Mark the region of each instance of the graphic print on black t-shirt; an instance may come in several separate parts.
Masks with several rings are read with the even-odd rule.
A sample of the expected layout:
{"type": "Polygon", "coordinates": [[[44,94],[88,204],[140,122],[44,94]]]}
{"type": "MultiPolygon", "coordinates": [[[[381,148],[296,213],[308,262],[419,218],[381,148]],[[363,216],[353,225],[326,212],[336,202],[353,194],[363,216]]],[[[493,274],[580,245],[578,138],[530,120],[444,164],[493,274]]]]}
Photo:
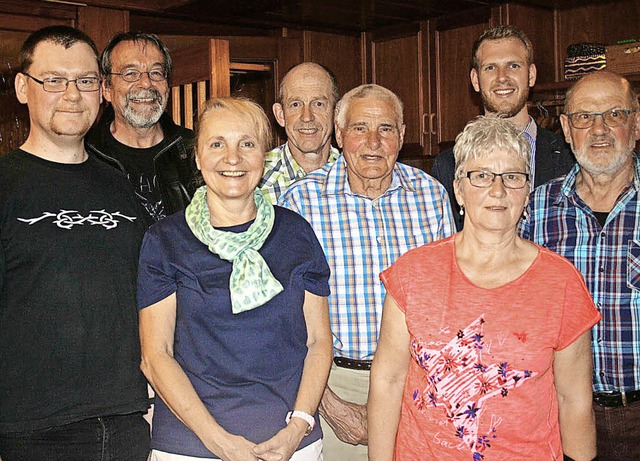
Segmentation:
{"type": "Polygon", "coordinates": [[[132,222],[137,218],[133,216],[128,216],[118,211],[110,213],[104,210],[92,210],[86,217],[76,211],[66,210],[61,210],[57,213],[46,211],[41,216],[30,218],[17,218],[17,220],[32,225],[44,220],[51,220],[52,223],[63,229],[71,229],[73,226],[86,224],[103,226],[106,230],[116,228],[122,219],[132,222]]]}
{"type": "Polygon", "coordinates": [[[154,163],[154,158],[164,147],[166,143],[163,141],[157,145],[150,148],[138,149],[127,146],[117,141],[113,136],[108,136],[109,154],[119,162],[121,163],[127,174],[129,180],[133,186],[137,197],[154,221],[158,221],[166,216],[162,196],[157,184],[157,178],[155,174],[154,163]]]}

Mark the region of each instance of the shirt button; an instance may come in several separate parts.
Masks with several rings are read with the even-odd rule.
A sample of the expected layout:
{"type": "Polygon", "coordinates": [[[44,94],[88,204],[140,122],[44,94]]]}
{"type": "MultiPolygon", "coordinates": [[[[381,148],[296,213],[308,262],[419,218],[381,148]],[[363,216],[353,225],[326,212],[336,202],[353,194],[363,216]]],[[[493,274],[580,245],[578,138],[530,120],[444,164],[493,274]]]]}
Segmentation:
{"type": "Polygon", "coordinates": [[[381,237],[377,237],[376,239],[377,243],[382,244],[383,242],[383,238],[381,237]]]}
{"type": "Polygon", "coordinates": [[[602,265],[599,269],[600,273],[602,273],[606,270],[605,269],[602,265]]]}

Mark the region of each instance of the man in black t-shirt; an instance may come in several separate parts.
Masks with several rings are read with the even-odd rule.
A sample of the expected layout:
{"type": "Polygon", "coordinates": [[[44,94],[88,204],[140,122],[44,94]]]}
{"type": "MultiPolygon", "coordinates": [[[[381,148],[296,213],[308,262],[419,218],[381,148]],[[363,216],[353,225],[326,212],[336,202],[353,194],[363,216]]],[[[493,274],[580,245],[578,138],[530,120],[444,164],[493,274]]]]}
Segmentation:
{"type": "Polygon", "coordinates": [[[124,32],[113,37],[103,52],[101,59],[101,70],[104,77],[103,88],[105,99],[110,103],[97,124],[88,134],[86,143],[88,152],[127,174],[141,203],[154,221],[185,208],[194,193],[196,186],[192,156],[193,132],[175,124],[165,110],[169,94],[169,78],[172,66],[171,58],[167,48],[156,35],[139,32],[124,32]]]}
{"type": "Polygon", "coordinates": [[[32,33],[21,50],[21,70],[15,78],[16,96],[29,108],[30,134],[22,146],[0,158],[0,457],[6,461],[57,460],[61,461],[110,460],[146,461],[149,450],[149,429],[142,416],[148,405],[144,379],[139,369],[140,355],[136,307],[136,264],[147,217],[125,176],[87,154],[83,139],[97,116],[101,99],[97,49],[89,37],[68,26],[51,26],[32,33]]]}

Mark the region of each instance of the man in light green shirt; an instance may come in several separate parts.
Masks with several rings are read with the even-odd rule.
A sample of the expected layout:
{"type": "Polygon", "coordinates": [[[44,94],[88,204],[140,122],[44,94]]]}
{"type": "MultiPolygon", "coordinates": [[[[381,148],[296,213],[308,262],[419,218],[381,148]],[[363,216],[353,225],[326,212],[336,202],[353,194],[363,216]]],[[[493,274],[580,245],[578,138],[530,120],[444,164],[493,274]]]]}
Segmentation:
{"type": "Polygon", "coordinates": [[[333,130],[334,108],[339,96],[336,80],[329,70],[318,64],[306,61],[290,69],[281,82],[278,101],[273,106],[273,111],[278,124],[285,128],[288,140],[285,144],[275,148],[266,154],[264,174],[258,186],[269,200],[275,204],[280,196],[294,181],[319,168],[328,162],[333,162],[339,155],[339,151],[331,145],[331,137],[333,130]]]}

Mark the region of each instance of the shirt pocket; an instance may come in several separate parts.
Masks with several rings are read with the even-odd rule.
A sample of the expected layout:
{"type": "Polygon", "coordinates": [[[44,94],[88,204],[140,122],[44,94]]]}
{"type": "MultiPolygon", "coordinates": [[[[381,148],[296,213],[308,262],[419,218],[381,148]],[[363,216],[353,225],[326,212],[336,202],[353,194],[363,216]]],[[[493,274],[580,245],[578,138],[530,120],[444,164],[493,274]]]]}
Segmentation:
{"type": "Polygon", "coordinates": [[[627,286],[632,289],[640,292],[640,242],[633,240],[628,241],[627,256],[627,263],[628,267],[627,272],[627,286]]]}

